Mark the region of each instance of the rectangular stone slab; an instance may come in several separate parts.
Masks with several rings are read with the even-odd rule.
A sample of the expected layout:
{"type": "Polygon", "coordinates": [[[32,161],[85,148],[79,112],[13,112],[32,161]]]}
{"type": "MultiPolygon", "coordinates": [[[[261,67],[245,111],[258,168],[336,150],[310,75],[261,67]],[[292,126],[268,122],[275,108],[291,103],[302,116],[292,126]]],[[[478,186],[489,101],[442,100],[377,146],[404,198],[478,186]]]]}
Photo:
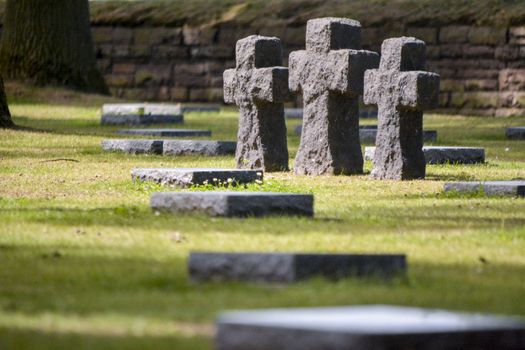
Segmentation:
{"type": "Polygon", "coordinates": [[[326,254],[280,253],[229,253],[191,252],[189,260],[189,272],[191,280],[196,282],[211,281],[245,281],[269,283],[290,283],[318,276],[334,279],[338,279],[350,277],[368,277],[391,278],[406,272],[406,257],[402,255],[326,254]]]}
{"type": "Polygon", "coordinates": [[[518,139],[525,140],[525,126],[520,126],[522,127],[516,127],[508,128],[506,132],[506,134],[507,138],[512,139],[518,139]]]}
{"type": "Polygon", "coordinates": [[[261,192],[246,192],[218,191],[216,192],[175,192],[153,193],[151,196],[151,206],[153,210],[174,213],[203,213],[212,216],[217,216],[234,217],[280,215],[309,216],[313,216],[313,195],[307,194],[296,194],[261,192]]]}
{"type": "Polygon", "coordinates": [[[321,349],[340,350],[396,350],[400,349],[435,350],[439,349],[456,350],[510,350],[523,349],[525,342],[525,321],[519,318],[463,313],[440,310],[381,305],[368,305],[366,306],[353,306],[318,308],[276,309],[226,312],[220,315],[217,321],[217,332],[214,345],[216,350],[317,350],[321,349]]]}
{"type": "Polygon", "coordinates": [[[165,185],[175,186],[185,188],[193,185],[214,184],[233,185],[251,183],[258,180],[262,182],[263,176],[262,171],[252,170],[226,169],[185,169],[181,168],[163,169],[151,169],[137,168],[132,170],[131,175],[133,181],[150,181],[165,185]]]}
{"type": "Polygon", "coordinates": [[[202,130],[180,129],[123,129],[116,132],[122,134],[141,135],[162,137],[207,137],[212,135],[211,131],[207,130],[202,130]]]}
{"type": "Polygon", "coordinates": [[[477,182],[452,182],[444,184],[444,191],[449,192],[453,191],[460,192],[473,192],[482,191],[488,195],[495,195],[520,196],[525,197],[525,180],[517,180],[513,181],[499,181],[477,182]]]}
{"type": "Polygon", "coordinates": [[[182,140],[148,140],[126,139],[118,140],[102,140],[102,149],[105,151],[116,151],[134,154],[162,154],[170,156],[191,155],[199,155],[214,156],[235,154],[236,144],[234,141],[182,140]]]}
{"type": "Polygon", "coordinates": [[[102,114],[105,115],[182,115],[182,110],[180,104],[170,104],[142,103],[118,103],[116,104],[104,104],[102,108],[102,114]]]}
{"type": "Polygon", "coordinates": [[[133,154],[163,154],[163,140],[102,140],[102,150],[107,151],[121,152],[133,154]]]}
{"type": "Polygon", "coordinates": [[[236,150],[236,141],[222,141],[200,140],[164,140],[163,154],[172,156],[185,155],[204,155],[209,156],[230,155],[234,155],[236,150]]]}
{"type": "MultiPolygon", "coordinates": [[[[465,147],[432,146],[425,146],[423,149],[424,154],[427,164],[466,164],[485,163],[485,152],[483,148],[465,147]]],[[[373,161],[374,157],[375,147],[365,147],[365,159],[373,161]]]]}
{"type": "MultiPolygon", "coordinates": [[[[363,125],[359,127],[360,142],[365,143],[375,143],[377,135],[377,125],[363,125]]],[[[437,130],[424,130],[423,135],[424,141],[431,142],[437,140],[437,130]]],[[[299,137],[302,132],[302,125],[297,125],[295,128],[295,132],[299,137]]]]}
{"type": "Polygon", "coordinates": [[[139,125],[160,124],[183,123],[183,117],[181,109],[179,105],[161,104],[136,103],[134,104],[105,104],[102,108],[102,113],[101,124],[106,125],[139,125]]]}

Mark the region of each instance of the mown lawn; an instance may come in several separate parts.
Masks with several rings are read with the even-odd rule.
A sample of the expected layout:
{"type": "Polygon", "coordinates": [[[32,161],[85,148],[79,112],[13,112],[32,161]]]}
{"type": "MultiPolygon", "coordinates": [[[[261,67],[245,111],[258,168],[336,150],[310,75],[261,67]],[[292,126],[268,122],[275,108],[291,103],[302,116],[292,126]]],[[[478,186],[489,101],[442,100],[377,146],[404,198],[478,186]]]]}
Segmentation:
{"type": "MultiPolygon", "coordinates": [[[[425,128],[439,130],[439,145],[484,146],[487,153],[487,164],[468,166],[428,166],[428,179],[422,181],[395,182],[370,180],[367,175],[343,177],[299,177],[289,173],[266,174],[264,185],[250,185],[247,190],[302,192],[315,193],[315,218],[222,219],[193,215],[155,215],[149,208],[149,194],[160,189],[157,185],[132,184],[129,171],[134,167],[234,167],[234,157],[185,157],[171,158],[102,153],[100,143],[103,138],[114,137],[115,128],[99,126],[99,108],[104,99],[73,94],[65,98],[12,99],[10,107],[15,121],[23,129],[0,132],[0,349],[211,349],[214,317],[223,309],[380,303],[408,305],[521,315],[525,317],[525,199],[441,194],[444,180],[525,179],[525,142],[505,140],[504,128],[511,125],[525,125],[525,118],[483,118],[429,115],[425,117],[425,128]],[[192,285],[187,279],[186,260],[190,250],[357,252],[377,253],[388,252],[409,254],[409,272],[407,277],[388,283],[350,279],[336,282],[318,279],[290,286],[272,287],[241,283],[192,285]]],[[[227,107],[222,113],[194,113],[186,115],[186,128],[211,128],[214,139],[235,140],[237,117],[235,110],[227,107]]],[[[294,121],[287,123],[291,156],[295,155],[299,139],[293,133],[294,121]]]]}

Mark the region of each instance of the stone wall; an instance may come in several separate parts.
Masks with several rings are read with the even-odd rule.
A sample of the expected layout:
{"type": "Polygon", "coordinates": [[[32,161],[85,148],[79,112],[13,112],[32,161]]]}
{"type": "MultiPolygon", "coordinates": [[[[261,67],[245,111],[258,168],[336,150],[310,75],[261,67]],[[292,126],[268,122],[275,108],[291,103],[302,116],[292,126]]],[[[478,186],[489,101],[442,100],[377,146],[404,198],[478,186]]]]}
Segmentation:
{"type": "MultiPolygon", "coordinates": [[[[287,25],[282,24],[261,28],[222,24],[199,27],[122,27],[96,26],[92,28],[99,65],[113,94],[131,100],[154,100],[165,101],[222,102],[222,72],[227,68],[234,67],[234,49],[236,40],[251,34],[270,35],[280,37],[285,48],[285,65],[290,51],[303,48],[305,31],[304,24],[287,25]]],[[[379,51],[382,40],[389,37],[404,35],[414,36],[427,42],[427,69],[441,74],[441,107],[443,112],[495,116],[525,115],[525,26],[503,28],[453,25],[434,27],[398,27],[388,25],[381,27],[363,27],[364,48],[379,51]]]]}

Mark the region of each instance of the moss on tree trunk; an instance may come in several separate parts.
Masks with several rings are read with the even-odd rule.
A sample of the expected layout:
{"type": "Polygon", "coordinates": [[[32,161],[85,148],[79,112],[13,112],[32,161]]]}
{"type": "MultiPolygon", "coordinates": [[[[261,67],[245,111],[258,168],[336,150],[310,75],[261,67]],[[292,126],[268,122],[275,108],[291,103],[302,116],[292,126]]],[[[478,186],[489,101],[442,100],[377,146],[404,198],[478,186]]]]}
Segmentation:
{"type": "Polygon", "coordinates": [[[0,67],[4,77],[29,81],[37,85],[60,85],[88,92],[107,93],[108,91],[102,76],[96,66],[89,20],[89,7],[88,0],[8,0],[6,6],[4,28],[0,45],[0,67]]]}

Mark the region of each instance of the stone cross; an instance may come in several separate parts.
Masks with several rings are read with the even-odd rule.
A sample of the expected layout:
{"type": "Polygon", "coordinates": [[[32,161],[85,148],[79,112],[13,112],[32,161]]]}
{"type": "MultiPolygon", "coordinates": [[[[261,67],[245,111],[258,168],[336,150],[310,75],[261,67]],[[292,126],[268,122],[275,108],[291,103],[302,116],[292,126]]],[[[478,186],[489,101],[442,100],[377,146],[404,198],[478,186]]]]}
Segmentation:
{"type": "Polygon", "coordinates": [[[240,40],[236,43],[236,68],[226,70],[223,75],[224,81],[224,99],[226,103],[234,103],[239,106],[240,114],[237,148],[236,153],[237,167],[241,169],[262,169],[266,171],[288,171],[288,155],[283,103],[290,99],[290,94],[288,88],[288,69],[282,66],[282,52],[281,43],[278,38],[253,35],[240,40]]]}
{"type": "Polygon", "coordinates": [[[425,42],[409,37],[390,38],[383,42],[381,50],[381,60],[379,69],[368,70],[365,74],[364,99],[365,104],[376,104],[378,108],[378,129],[372,177],[379,179],[386,179],[403,180],[424,178],[426,162],[423,150],[423,110],[437,107],[439,94],[439,75],[424,71],[425,61],[425,42]]]}
{"type": "Polygon", "coordinates": [[[341,18],[321,18],[308,21],[306,31],[306,50],[292,52],[289,58],[290,74],[289,87],[294,92],[302,92],[304,104],[303,128],[300,145],[295,162],[295,173],[303,175],[346,174],[363,173],[363,159],[359,137],[359,115],[358,98],[363,90],[363,77],[365,69],[376,68],[379,64],[379,57],[377,53],[361,50],[361,26],[358,21],[341,18]]]}

